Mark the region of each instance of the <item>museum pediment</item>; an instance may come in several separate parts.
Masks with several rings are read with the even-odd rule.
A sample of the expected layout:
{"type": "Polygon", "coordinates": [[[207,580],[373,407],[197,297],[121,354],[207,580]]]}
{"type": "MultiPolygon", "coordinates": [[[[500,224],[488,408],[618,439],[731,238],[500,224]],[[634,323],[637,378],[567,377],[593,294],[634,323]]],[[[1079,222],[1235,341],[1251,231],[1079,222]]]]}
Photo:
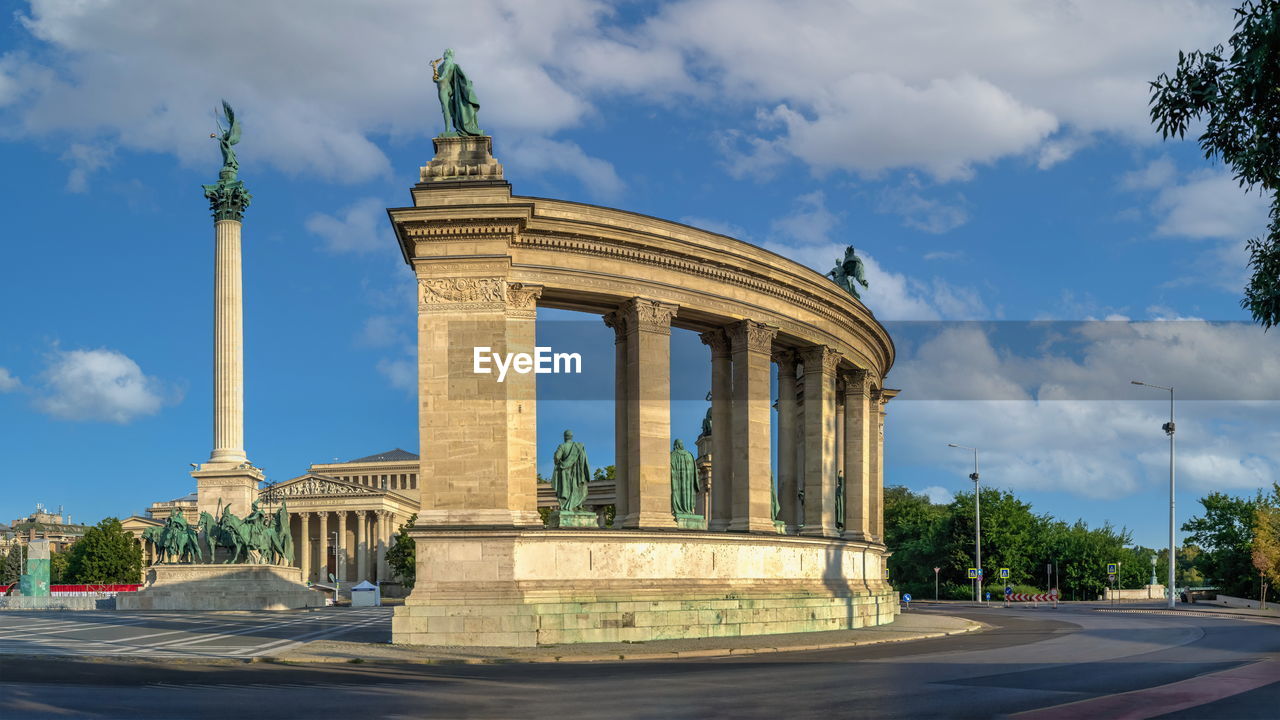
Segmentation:
{"type": "Polygon", "coordinates": [[[332,478],[315,475],[307,475],[296,479],[285,482],[274,488],[273,495],[277,498],[350,496],[376,496],[386,494],[382,491],[361,485],[342,481],[332,478]]]}

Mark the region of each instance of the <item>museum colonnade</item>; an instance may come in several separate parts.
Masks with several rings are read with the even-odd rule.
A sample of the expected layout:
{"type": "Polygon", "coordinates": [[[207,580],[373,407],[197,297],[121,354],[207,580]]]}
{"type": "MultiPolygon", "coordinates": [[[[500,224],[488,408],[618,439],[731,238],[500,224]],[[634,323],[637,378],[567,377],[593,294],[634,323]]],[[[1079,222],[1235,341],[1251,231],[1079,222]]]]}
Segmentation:
{"type": "MultiPolygon", "coordinates": [[[[834,349],[823,345],[797,346],[779,344],[774,326],[743,319],[699,334],[711,354],[711,470],[707,528],[714,531],[802,534],[883,543],[883,434],[885,405],[897,392],[880,388],[872,372],[853,366],[834,349]],[[772,365],[778,366],[777,447],[772,447],[772,365]],[[777,453],[779,511],[776,525],[772,509],[773,455],[777,453]],[[838,473],[843,473],[844,502],[837,503],[838,473]]],[[[670,333],[678,306],[635,297],[603,317],[615,333],[615,459],[617,481],[615,528],[674,528],[670,502],[670,333]]]]}
{"type": "Polygon", "coordinates": [[[406,519],[388,510],[354,510],[290,511],[290,526],[294,540],[295,566],[301,569],[304,580],[327,583],[331,574],[344,582],[377,581],[392,580],[393,576],[385,561],[385,552],[392,542],[397,529],[406,519]]]}

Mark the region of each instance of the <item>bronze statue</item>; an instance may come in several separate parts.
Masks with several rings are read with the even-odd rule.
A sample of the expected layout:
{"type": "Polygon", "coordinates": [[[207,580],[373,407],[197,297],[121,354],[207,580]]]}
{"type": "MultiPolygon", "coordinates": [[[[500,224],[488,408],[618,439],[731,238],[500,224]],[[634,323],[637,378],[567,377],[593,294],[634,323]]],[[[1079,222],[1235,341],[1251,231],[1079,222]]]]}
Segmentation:
{"type": "Polygon", "coordinates": [[[860,285],[864,288],[870,287],[865,277],[864,262],[856,255],[855,248],[851,245],[846,248],[843,260],[838,259],[835,267],[827,273],[839,286],[851,294],[856,299],[860,299],[860,295],[855,286],[860,285]]]}
{"type": "Polygon", "coordinates": [[[480,106],[472,83],[453,59],[453,49],[445,49],[442,58],[432,61],[433,81],[438,85],[438,96],[441,106],[445,128],[439,137],[479,136],[484,134],[478,126],[477,115],[480,106]]]}
{"type": "Polygon", "coordinates": [[[214,116],[219,132],[210,134],[210,138],[218,139],[223,159],[222,173],[231,172],[231,176],[225,179],[234,179],[239,167],[235,152],[233,148],[240,140],[241,134],[241,126],[228,102],[223,99],[222,104],[224,114],[227,120],[228,125],[224,128],[217,116],[216,109],[214,116]]]}
{"type": "Polygon", "coordinates": [[[561,511],[568,512],[579,511],[586,498],[590,473],[586,452],[582,443],[573,441],[573,432],[567,429],[564,433],[564,441],[556,450],[553,457],[554,469],[552,481],[556,495],[559,501],[561,511]]]}
{"type": "Polygon", "coordinates": [[[695,514],[696,502],[696,493],[703,490],[696,469],[694,456],[685,449],[681,440],[675,439],[670,458],[671,500],[673,516],[695,514]]]}
{"type": "Polygon", "coordinates": [[[837,529],[844,531],[846,502],[845,491],[845,480],[843,471],[838,471],[836,481],[835,516],[835,522],[837,529]]]}

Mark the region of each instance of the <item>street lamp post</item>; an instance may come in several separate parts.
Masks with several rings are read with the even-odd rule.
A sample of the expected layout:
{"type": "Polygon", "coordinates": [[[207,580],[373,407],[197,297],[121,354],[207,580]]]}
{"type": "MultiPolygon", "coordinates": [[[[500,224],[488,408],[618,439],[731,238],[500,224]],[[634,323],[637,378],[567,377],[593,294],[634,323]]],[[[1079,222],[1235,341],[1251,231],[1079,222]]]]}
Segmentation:
{"type": "Polygon", "coordinates": [[[978,575],[975,584],[975,602],[981,602],[981,595],[983,578],[981,548],[980,498],[979,474],[978,469],[978,450],[972,447],[962,446],[949,442],[948,447],[972,450],[974,457],[974,471],[969,477],[975,484],[975,562],[978,575]]]}
{"type": "Polygon", "coordinates": [[[1174,388],[1154,385],[1134,380],[1132,384],[1168,391],[1170,396],[1170,421],[1161,427],[1169,437],[1169,542],[1168,573],[1167,586],[1168,608],[1172,610],[1175,606],[1175,590],[1173,586],[1175,579],[1175,468],[1175,437],[1174,388]]]}

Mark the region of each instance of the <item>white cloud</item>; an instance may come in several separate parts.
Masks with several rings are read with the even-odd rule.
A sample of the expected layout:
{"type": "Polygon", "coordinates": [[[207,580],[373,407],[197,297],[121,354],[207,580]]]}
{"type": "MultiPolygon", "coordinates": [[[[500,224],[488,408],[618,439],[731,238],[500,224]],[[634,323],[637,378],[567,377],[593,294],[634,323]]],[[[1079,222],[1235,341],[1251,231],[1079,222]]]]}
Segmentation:
{"type": "Polygon", "coordinates": [[[357,201],[345,209],[339,217],[323,213],[315,213],[304,222],[307,230],[323,238],[327,250],[337,253],[347,252],[364,253],[395,248],[395,241],[387,227],[386,204],[377,198],[370,197],[357,201]]]}
{"type": "Polygon", "coordinates": [[[933,251],[926,253],[922,258],[927,261],[940,260],[956,260],[964,257],[964,253],[961,251],[933,251]]]}
{"type": "Polygon", "coordinates": [[[922,185],[918,179],[910,175],[907,180],[899,187],[887,189],[881,194],[876,208],[877,212],[895,214],[902,218],[904,225],[931,234],[942,234],[968,223],[969,217],[964,197],[957,193],[954,202],[944,202],[935,198],[926,197],[921,191],[922,185]]]}
{"type": "Polygon", "coordinates": [[[10,392],[19,389],[22,384],[19,378],[11,374],[8,368],[0,367],[0,393],[10,392]]]}
{"type": "Polygon", "coordinates": [[[1172,184],[1177,176],[1176,166],[1168,155],[1163,155],[1149,163],[1141,169],[1125,173],[1121,178],[1120,184],[1123,189],[1132,190],[1148,190],[1159,189],[1172,184]]]}
{"type": "Polygon", "coordinates": [[[774,233],[800,244],[815,244],[831,242],[831,234],[839,222],[839,216],[827,208],[823,191],[819,190],[797,197],[795,211],[772,222],[771,226],[774,233]]]}
{"type": "Polygon", "coordinates": [[[513,142],[506,146],[503,157],[506,167],[505,174],[509,176],[522,172],[535,176],[550,171],[561,172],[576,178],[590,195],[602,199],[614,199],[621,195],[625,185],[616,173],[611,163],[588,156],[576,143],[565,141],[556,141],[545,138],[532,137],[513,142]]]}
{"type": "MultiPolygon", "coordinates": [[[[1219,3],[1178,0],[1155,4],[1138,0],[1068,0],[1052,3],[965,3],[799,0],[676,0],[636,22],[601,0],[503,1],[442,4],[400,0],[313,0],[304,14],[272,1],[255,5],[255,12],[226,13],[219,5],[186,0],[140,5],[113,0],[81,3],[32,0],[19,25],[44,45],[39,53],[0,55],[0,107],[8,107],[5,135],[69,135],[83,142],[107,142],[123,149],[176,153],[187,164],[214,167],[217,153],[204,135],[213,103],[226,96],[243,114],[245,169],[265,166],[333,181],[363,181],[389,172],[390,162],[373,139],[425,137],[441,129],[427,62],[450,44],[480,91],[482,127],[511,139],[540,140],[579,124],[614,96],[634,95],[659,104],[690,103],[693,110],[728,104],[761,111],[773,127],[727,127],[720,131],[729,146],[747,149],[729,160],[733,174],[764,173],[795,156],[819,173],[839,169],[871,174],[894,168],[914,168],[940,179],[964,179],[979,165],[1022,154],[1046,168],[1064,159],[1099,132],[1155,143],[1146,108],[1147,82],[1174,65],[1177,49],[1209,47],[1229,34],[1233,17],[1219,3]]],[[[589,182],[612,172],[568,150],[562,168],[589,182]]]]}
{"type": "Polygon", "coordinates": [[[176,394],[167,390],[158,379],[144,374],[138,364],[124,354],[108,349],[55,351],[48,367],[41,376],[43,387],[36,401],[40,410],[56,418],[79,421],[103,421],[125,424],[141,416],[156,414],[165,403],[178,401],[176,394]]]}
{"type": "Polygon", "coordinates": [[[409,358],[382,358],[377,364],[377,371],[385,377],[392,387],[411,393],[417,393],[417,371],[416,364],[409,358]]]}
{"type": "Polygon", "coordinates": [[[901,344],[899,358],[888,382],[905,390],[890,410],[911,432],[903,437],[913,462],[963,464],[964,458],[951,458],[936,437],[982,448],[983,473],[1001,487],[1063,491],[1090,498],[1119,498],[1166,481],[1167,441],[1159,428],[1168,418],[1168,394],[1130,385],[1133,378],[1177,387],[1179,474],[1186,487],[1201,491],[1265,487],[1280,477],[1280,458],[1274,451],[1280,436],[1270,421],[1280,400],[1280,342],[1249,325],[1167,321],[1134,323],[1110,322],[1048,325],[1039,330],[1045,335],[1070,335],[1050,344],[1025,337],[1037,328],[1030,324],[1011,334],[1020,342],[998,344],[1001,331],[974,325],[945,327],[928,339],[901,344]]]}
{"type": "Polygon", "coordinates": [[[67,178],[67,190],[74,193],[82,193],[87,190],[89,177],[93,172],[109,165],[114,155],[114,149],[110,147],[104,147],[79,143],[73,143],[63,155],[62,160],[73,166],[67,178]]]}
{"type": "Polygon", "coordinates": [[[919,491],[926,496],[932,504],[939,505],[948,505],[954,500],[954,496],[948,489],[938,486],[931,486],[919,491]]]}
{"type": "Polygon", "coordinates": [[[1151,209],[1161,218],[1156,229],[1158,235],[1183,237],[1195,239],[1215,238],[1239,241],[1257,235],[1266,229],[1269,201],[1257,192],[1248,193],[1238,185],[1229,172],[1222,170],[1202,170],[1190,174],[1184,183],[1162,187],[1151,209]]]}
{"type": "Polygon", "coordinates": [[[376,315],[367,318],[357,339],[358,344],[369,347],[379,348],[397,345],[409,345],[409,336],[397,325],[395,317],[384,315],[376,315]]]}

